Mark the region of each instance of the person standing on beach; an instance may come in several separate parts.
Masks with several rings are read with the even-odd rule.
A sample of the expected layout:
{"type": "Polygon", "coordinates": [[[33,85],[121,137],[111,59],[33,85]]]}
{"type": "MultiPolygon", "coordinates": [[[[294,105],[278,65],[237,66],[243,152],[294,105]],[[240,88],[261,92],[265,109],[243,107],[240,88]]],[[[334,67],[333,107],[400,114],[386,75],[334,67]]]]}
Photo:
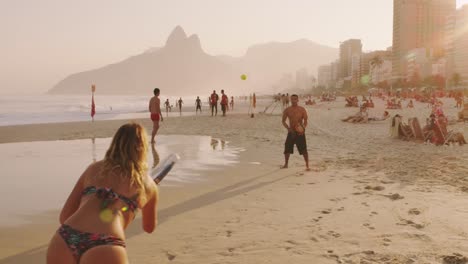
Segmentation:
{"type": "Polygon", "coordinates": [[[197,114],[199,109],[200,113],[202,112],[201,106],[202,102],[201,104],[201,98],[200,100],[199,96],[197,96],[196,103],[196,114],[197,114]]]}
{"type": "Polygon", "coordinates": [[[181,115],[182,111],[182,108],[183,100],[180,98],[178,101],[179,112],[181,115]]]}
{"type": "Polygon", "coordinates": [[[166,114],[168,117],[168,113],[171,109],[169,99],[167,99],[165,103],[166,114]]]}
{"type": "Polygon", "coordinates": [[[156,227],[157,219],[158,189],[153,179],[148,175],[147,156],[148,150],[147,135],[143,126],[135,123],[129,123],[120,127],[114,136],[103,160],[91,163],[80,176],[64,205],[60,213],[59,221],[61,225],[51,239],[47,249],[46,264],[69,263],[128,263],[125,239],[125,230],[135,218],[138,212],[141,211],[142,227],[145,232],[152,233],[156,227]]]}
{"type": "Polygon", "coordinates": [[[221,94],[222,94],[221,98],[221,102],[220,102],[223,115],[224,116],[226,116],[226,113],[228,105],[228,97],[224,92],[224,90],[221,90],[221,94]]]}
{"type": "Polygon", "coordinates": [[[230,106],[230,110],[233,111],[234,109],[234,98],[235,97],[231,96],[230,106]]]}
{"type": "Polygon", "coordinates": [[[300,155],[303,155],[306,165],[306,170],[310,171],[308,154],[305,133],[305,129],[308,123],[308,115],[306,109],[303,107],[298,105],[299,98],[297,94],[293,94],[290,98],[291,102],[291,106],[286,108],[283,113],[282,122],[283,125],[288,131],[287,137],[285,143],[284,155],[285,159],[285,164],[280,168],[288,168],[289,155],[293,153],[294,145],[296,145],[300,155]],[[286,122],[287,118],[289,121],[289,126],[286,122]]]}
{"type": "Polygon", "coordinates": [[[151,140],[151,144],[155,144],[155,137],[159,128],[159,121],[163,122],[163,118],[161,112],[160,105],[160,101],[159,97],[160,93],[160,89],[159,88],[155,88],[153,92],[154,92],[154,96],[150,99],[149,106],[149,110],[151,114],[151,119],[153,123],[153,127],[151,140]]]}
{"type": "Polygon", "coordinates": [[[219,98],[218,95],[214,89],[213,92],[210,97],[210,105],[211,107],[212,117],[213,115],[217,116],[217,103],[219,98]]]}

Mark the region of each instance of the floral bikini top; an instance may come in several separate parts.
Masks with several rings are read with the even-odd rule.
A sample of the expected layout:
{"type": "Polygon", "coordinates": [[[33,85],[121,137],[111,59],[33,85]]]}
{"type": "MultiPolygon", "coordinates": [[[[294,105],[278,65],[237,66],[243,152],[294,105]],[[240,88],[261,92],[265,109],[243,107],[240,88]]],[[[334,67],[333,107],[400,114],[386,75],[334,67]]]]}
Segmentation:
{"type": "Polygon", "coordinates": [[[104,209],[109,205],[120,199],[121,200],[128,206],[123,207],[121,210],[125,212],[125,211],[129,210],[133,212],[138,209],[138,205],[136,201],[133,199],[131,199],[117,193],[110,188],[97,188],[94,186],[89,186],[82,191],[82,195],[84,195],[95,194],[98,198],[102,200],[101,207],[101,209],[104,209]]]}

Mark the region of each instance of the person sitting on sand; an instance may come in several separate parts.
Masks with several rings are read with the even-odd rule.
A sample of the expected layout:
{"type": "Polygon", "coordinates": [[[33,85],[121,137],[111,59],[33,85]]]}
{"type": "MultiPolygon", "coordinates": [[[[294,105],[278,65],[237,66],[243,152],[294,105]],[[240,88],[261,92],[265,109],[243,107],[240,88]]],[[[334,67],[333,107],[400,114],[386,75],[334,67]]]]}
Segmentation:
{"type": "Polygon", "coordinates": [[[412,100],[410,98],[409,104],[408,102],[407,108],[414,108],[414,105],[412,100]]]}
{"type": "Polygon", "coordinates": [[[383,121],[389,118],[390,116],[388,111],[384,111],[383,115],[380,117],[371,117],[367,119],[370,121],[383,121]]]}
{"type": "Polygon", "coordinates": [[[343,122],[360,123],[367,123],[368,121],[368,115],[367,108],[364,106],[363,105],[360,109],[360,111],[355,114],[344,119],[342,119],[343,122]]]}
{"type": "Polygon", "coordinates": [[[306,109],[303,107],[298,105],[299,98],[298,95],[293,94],[290,98],[291,100],[291,106],[285,109],[283,113],[282,122],[283,125],[288,131],[287,137],[285,143],[284,155],[285,159],[285,164],[280,168],[288,168],[288,163],[290,154],[292,154],[294,149],[294,145],[296,145],[300,155],[303,155],[306,165],[306,170],[310,172],[306,140],[305,133],[305,129],[308,123],[308,115],[306,109]],[[289,125],[285,122],[289,119],[289,125]]]}
{"type": "Polygon", "coordinates": [[[152,233],[156,227],[157,217],[158,190],[155,182],[147,173],[147,154],[148,150],[147,135],[143,126],[135,123],[129,123],[120,127],[114,136],[103,160],[90,164],[80,177],[62,208],[60,215],[60,227],[50,241],[47,252],[47,264],[64,263],[128,263],[124,231],[135,218],[138,211],[142,211],[142,228],[148,233],[152,233]]]}

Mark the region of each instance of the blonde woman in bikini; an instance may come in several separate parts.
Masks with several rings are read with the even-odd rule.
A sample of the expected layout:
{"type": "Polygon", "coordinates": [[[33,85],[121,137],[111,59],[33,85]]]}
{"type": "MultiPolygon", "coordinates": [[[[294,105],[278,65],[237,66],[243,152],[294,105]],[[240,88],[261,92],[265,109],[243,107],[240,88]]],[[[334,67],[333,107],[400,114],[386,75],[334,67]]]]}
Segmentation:
{"type": "Polygon", "coordinates": [[[47,264],[82,263],[111,263],[118,264],[128,263],[127,252],[125,246],[125,230],[134,219],[138,212],[141,211],[143,230],[150,233],[155,229],[157,220],[157,213],[158,191],[155,183],[147,173],[147,154],[148,150],[147,135],[143,127],[139,124],[132,123],[124,125],[117,131],[103,160],[91,164],[81,175],[66,201],[60,214],[60,227],[51,239],[47,253],[47,264]]]}

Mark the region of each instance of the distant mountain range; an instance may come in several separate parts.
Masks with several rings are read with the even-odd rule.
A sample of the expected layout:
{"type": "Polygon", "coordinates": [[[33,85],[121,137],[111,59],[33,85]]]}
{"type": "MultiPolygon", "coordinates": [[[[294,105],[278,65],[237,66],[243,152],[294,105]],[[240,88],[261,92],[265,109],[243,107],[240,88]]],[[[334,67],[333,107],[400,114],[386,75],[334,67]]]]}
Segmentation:
{"type": "Polygon", "coordinates": [[[311,74],[315,74],[319,65],[330,63],[338,57],[338,49],[320,45],[305,39],[287,43],[274,42],[251,46],[243,57],[219,56],[212,56],[203,51],[199,37],[195,34],[188,37],[181,26],[177,26],[169,36],[164,47],[150,49],[138,55],[126,59],[118,63],[108,65],[98,69],[72,74],[61,81],[47,92],[53,94],[80,94],[89,93],[92,84],[96,85],[98,94],[151,94],[153,89],[157,87],[161,89],[163,94],[177,96],[201,94],[208,94],[212,90],[226,89],[231,94],[242,94],[254,91],[261,92],[268,92],[272,85],[280,79],[283,74],[294,73],[301,68],[306,68],[311,74]],[[247,74],[247,80],[241,80],[240,75],[247,74]]]}

